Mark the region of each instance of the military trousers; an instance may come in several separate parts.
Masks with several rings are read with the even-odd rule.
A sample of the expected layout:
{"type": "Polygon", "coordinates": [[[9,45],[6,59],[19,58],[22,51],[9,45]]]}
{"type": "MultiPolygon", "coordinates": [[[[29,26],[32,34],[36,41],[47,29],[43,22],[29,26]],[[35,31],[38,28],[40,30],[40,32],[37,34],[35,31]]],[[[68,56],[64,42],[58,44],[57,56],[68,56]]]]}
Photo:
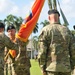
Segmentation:
{"type": "Polygon", "coordinates": [[[31,64],[30,63],[30,59],[24,57],[20,57],[16,62],[15,60],[15,66],[14,64],[15,70],[16,75],[30,75],[30,70],[31,64]]]}
{"type": "Polygon", "coordinates": [[[19,68],[18,70],[17,68],[16,75],[30,75],[30,70],[28,69],[23,68],[19,68]]]}
{"type": "Polygon", "coordinates": [[[47,75],[71,75],[71,72],[47,72],[47,75]]]}
{"type": "Polygon", "coordinates": [[[2,69],[0,69],[0,75],[4,75],[4,70],[2,69]]]}

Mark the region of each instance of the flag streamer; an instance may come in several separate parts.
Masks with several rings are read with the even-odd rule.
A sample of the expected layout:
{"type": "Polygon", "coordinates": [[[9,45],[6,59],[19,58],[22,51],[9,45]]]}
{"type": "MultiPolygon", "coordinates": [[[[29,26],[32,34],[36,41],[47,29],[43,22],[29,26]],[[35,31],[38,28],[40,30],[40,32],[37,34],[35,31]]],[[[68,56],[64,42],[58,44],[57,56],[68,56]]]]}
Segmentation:
{"type": "Polygon", "coordinates": [[[16,57],[16,51],[14,50],[9,50],[9,54],[14,58],[16,57]]]}

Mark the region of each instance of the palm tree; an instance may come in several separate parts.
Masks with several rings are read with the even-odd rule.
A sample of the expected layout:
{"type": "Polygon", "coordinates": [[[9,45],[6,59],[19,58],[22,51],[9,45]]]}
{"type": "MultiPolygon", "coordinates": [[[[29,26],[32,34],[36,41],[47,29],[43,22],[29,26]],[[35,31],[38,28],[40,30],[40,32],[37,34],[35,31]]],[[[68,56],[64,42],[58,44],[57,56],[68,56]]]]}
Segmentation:
{"type": "Polygon", "coordinates": [[[68,26],[69,24],[61,8],[60,5],[59,1],[57,0],[58,2],[59,7],[62,18],[64,23],[63,24],[64,26],[68,26]]]}
{"type": "Polygon", "coordinates": [[[36,49],[34,50],[38,50],[38,36],[33,36],[32,40],[34,48],[36,49]]]}
{"type": "Polygon", "coordinates": [[[17,17],[11,14],[7,16],[5,20],[4,18],[4,21],[7,26],[11,24],[12,24],[16,27],[17,31],[19,30],[21,23],[22,25],[23,19],[21,17],[17,17]]]}
{"type": "Polygon", "coordinates": [[[37,33],[38,31],[38,23],[36,23],[36,25],[33,31],[33,33],[37,33]]]}
{"type": "Polygon", "coordinates": [[[43,25],[43,27],[49,24],[49,21],[48,20],[44,20],[44,22],[39,23],[43,25]]]}
{"type": "Polygon", "coordinates": [[[0,20],[0,22],[3,22],[3,20],[0,20]]]}
{"type": "Polygon", "coordinates": [[[51,10],[52,9],[57,9],[57,5],[56,0],[48,0],[49,9],[51,10]]]}
{"type": "Polygon", "coordinates": [[[71,30],[72,33],[75,37],[75,30],[71,30]]]}

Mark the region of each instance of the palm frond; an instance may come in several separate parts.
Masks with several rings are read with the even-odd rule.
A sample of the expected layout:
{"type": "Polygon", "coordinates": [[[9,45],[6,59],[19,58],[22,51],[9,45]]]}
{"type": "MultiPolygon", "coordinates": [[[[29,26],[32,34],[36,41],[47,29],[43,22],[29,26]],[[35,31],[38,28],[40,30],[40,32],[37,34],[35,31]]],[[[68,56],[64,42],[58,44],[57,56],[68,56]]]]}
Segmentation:
{"type": "Polygon", "coordinates": [[[69,24],[62,10],[60,6],[59,1],[58,2],[59,8],[62,16],[63,22],[64,20],[64,25],[66,26],[70,25],[69,24]]]}
{"type": "Polygon", "coordinates": [[[53,8],[56,9],[57,9],[57,5],[56,0],[53,0],[53,8]]]}
{"type": "Polygon", "coordinates": [[[52,1],[50,0],[48,0],[48,4],[50,11],[52,8],[52,1]]]}

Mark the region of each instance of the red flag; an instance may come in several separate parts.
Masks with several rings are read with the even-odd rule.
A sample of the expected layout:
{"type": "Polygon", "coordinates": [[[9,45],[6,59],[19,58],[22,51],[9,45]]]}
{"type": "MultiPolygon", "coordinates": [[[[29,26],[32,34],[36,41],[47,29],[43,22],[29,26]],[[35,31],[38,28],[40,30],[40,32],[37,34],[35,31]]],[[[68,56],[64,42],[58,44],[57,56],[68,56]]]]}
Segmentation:
{"type": "Polygon", "coordinates": [[[17,35],[17,39],[18,38],[23,41],[25,42],[29,39],[28,38],[32,32],[35,27],[36,24],[40,15],[42,8],[44,4],[45,0],[36,0],[33,5],[31,9],[30,15],[26,18],[25,19],[25,23],[21,25],[21,26],[17,35]]]}

